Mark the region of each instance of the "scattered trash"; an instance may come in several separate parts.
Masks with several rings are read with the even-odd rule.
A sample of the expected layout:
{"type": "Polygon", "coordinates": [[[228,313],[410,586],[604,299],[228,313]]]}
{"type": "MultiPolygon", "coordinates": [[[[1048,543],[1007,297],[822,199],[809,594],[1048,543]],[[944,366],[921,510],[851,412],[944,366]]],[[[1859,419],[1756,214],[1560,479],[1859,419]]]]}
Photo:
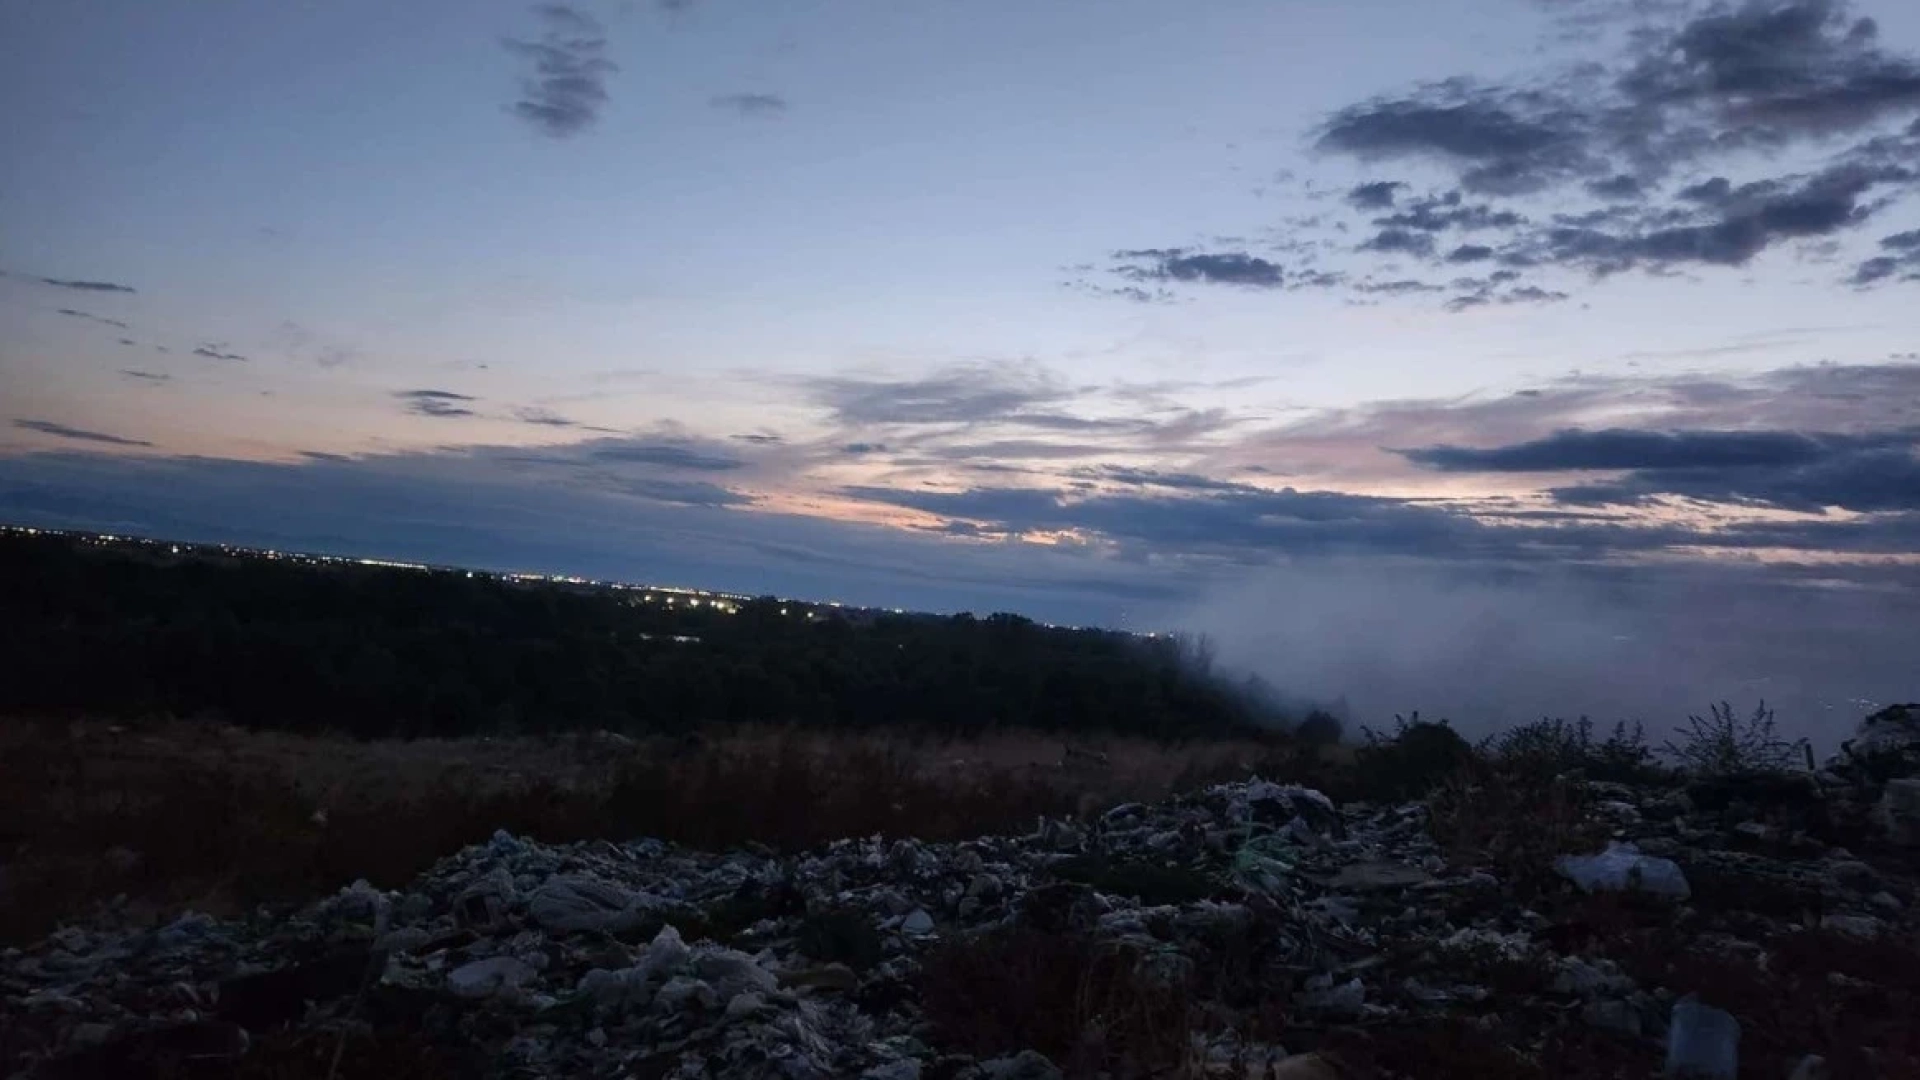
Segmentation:
{"type": "MultiPolygon", "coordinates": [[[[180,1048],[232,1059],[286,1026],[327,1039],[393,1029],[474,1055],[483,1075],[726,1077],[747,1080],[1057,1080],[1063,1071],[1036,1051],[975,1057],[936,1050],[919,983],[928,956],[1011,931],[1085,946],[1103,962],[1122,960],[1137,993],[1191,995],[1210,1023],[1190,1049],[1196,1077],[1330,1080],[1343,1074],[1334,1054],[1295,1054],[1248,1036],[1251,1001],[1281,1009],[1298,1030],[1373,1030],[1463,1016],[1540,1038],[1559,1030],[1628,1047],[1633,1060],[1677,1074],[1734,1076],[1740,1025],[1731,1015],[1679,995],[1706,988],[1658,983],[1619,954],[1593,948],[1595,929],[1560,909],[1589,902],[1576,893],[1635,891],[1667,899],[1655,909],[1720,957],[1763,957],[1782,936],[1814,932],[1885,943],[1914,933],[1912,867],[1885,855],[1900,835],[1874,816],[1902,778],[1886,770],[1912,747],[1882,720],[1871,768],[1844,754],[1806,784],[1850,847],[1827,846],[1793,825],[1728,802],[1701,808],[1684,789],[1593,784],[1593,823],[1618,840],[1597,854],[1480,865],[1434,841],[1423,803],[1339,806],[1314,789],[1252,780],[958,844],[857,837],[784,857],[764,848],[702,853],[647,839],[550,844],[502,833],[448,856],[398,891],[357,883],[315,903],[221,919],[191,912],[158,927],[110,907],[0,957],[0,1076],[138,1075],[180,1048]],[[1229,963],[1259,988],[1231,1005],[1204,995],[1229,963]]],[[[1821,1080],[1827,1062],[1809,1055],[1791,1080],[1821,1080]]],[[[1863,998],[1870,980],[1835,974],[1863,998]]],[[[1768,1075],[1784,1075],[1795,1060],[1768,1059],[1768,1075]]]]}
{"type": "Polygon", "coordinates": [[[1563,856],[1554,863],[1556,870],[1587,892],[1614,891],[1636,891],[1684,900],[1692,894],[1687,880],[1677,864],[1668,859],[1644,855],[1631,843],[1613,842],[1601,854],[1590,856],[1563,856]]]}

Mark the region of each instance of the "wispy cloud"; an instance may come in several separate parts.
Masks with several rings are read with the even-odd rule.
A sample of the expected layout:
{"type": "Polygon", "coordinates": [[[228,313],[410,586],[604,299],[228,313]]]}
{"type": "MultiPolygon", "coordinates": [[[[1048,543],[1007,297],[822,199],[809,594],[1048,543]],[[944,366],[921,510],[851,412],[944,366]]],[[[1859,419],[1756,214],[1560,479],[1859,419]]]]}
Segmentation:
{"type": "Polygon", "coordinates": [[[70,308],[59,308],[55,311],[61,315],[122,329],[131,329],[127,323],[117,320],[70,308]]]}
{"type": "Polygon", "coordinates": [[[73,427],[55,422],[35,419],[15,419],[12,424],[17,428],[75,441],[119,446],[140,447],[152,447],[151,442],[73,427]]]}
{"type": "Polygon", "coordinates": [[[120,374],[125,377],[140,382],[151,384],[159,384],[172,381],[173,377],[167,374],[134,369],[121,369],[120,374]]]}
{"type": "Polygon", "coordinates": [[[782,115],[789,110],[789,102],[782,96],[766,93],[732,93],[712,97],[709,102],[713,107],[737,113],[741,116],[767,118],[782,115]]]}
{"type": "Polygon", "coordinates": [[[478,400],[471,396],[443,390],[431,389],[417,389],[395,392],[393,396],[402,403],[408,411],[416,415],[439,418],[463,418],[476,416],[475,411],[465,406],[478,400]]]}
{"type": "Polygon", "coordinates": [[[39,277],[34,279],[49,286],[78,291],[101,293],[120,293],[131,294],[137,292],[134,288],[121,284],[104,281],[63,279],[39,277]]]}
{"type": "Polygon", "coordinates": [[[508,51],[532,64],[532,73],[522,81],[522,96],[508,106],[509,111],[548,136],[563,137],[574,135],[595,124],[608,101],[607,80],[619,67],[605,56],[607,41],[600,23],[578,9],[562,4],[540,4],[533,9],[543,22],[545,29],[538,40],[506,39],[502,43],[508,51]]]}
{"type": "Polygon", "coordinates": [[[237,362],[248,362],[249,358],[244,355],[227,351],[223,345],[215,344],[198,346],[192,351],[192,355],[210,359],[237,362]]]}

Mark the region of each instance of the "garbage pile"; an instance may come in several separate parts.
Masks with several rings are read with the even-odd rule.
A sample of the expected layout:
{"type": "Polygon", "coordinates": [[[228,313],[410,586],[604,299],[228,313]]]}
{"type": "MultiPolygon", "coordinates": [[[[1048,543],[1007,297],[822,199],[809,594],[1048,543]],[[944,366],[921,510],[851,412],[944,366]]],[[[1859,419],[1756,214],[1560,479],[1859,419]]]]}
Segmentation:
{"type": "MultiPolygon", "coordinates": [[[[1434,840],[1425,803],[1338,805],[1314,789],[1251,779],[1159,803],[1121,805],[1085,820],[1041,819],[1029,833],[948,844],[855,837],[806,854],[691,851],[648,839],[549,845],[505,834],[450,855],[402,890],[354,884],[308,907],[223,921],[191,912],[159,927],[128,927],[109,910],[0,957],[0,1073],[9,1076],[246,1076],[251,1063],[295,1040],[324,1066],[397,1032],[443,1056],[448,1075],[913,1080],[1039,1080],[1067,1075],[1287,1078],[1403,1075],[1387,1050],[1394,1032],[1479,1031],[1522,1066],[1568,1049],[1625,1064],[1590,1075],[1827,1075],[1818,1047],[1775,1045],[1798,1029],[1753,1022],[1755,1003],[1692,975],[1678,954],[1691,949],[1779,973],[1788,943],[1859,941],[1870,955],[1914,956],[1920,706],[1876,714],[1851,746],[1820,772],[1648,787],[1583,783],[1588,815],[1611,836],[1600,850],[1566,851],[1539,870],[1552,886],[1434,840]],[[1090,1008],[1074,1046],[991,1046],[931,1002],[929,959],[1021,930],[1117,956],[1183,1011],[1178,1060],[1125,1058],[1108,1016],[1090,1008]]],[[[1838,969],[1820,974],[1841,1008],[1895,1009],[1920,1000],[1912,981],[1838,969]]],[[[1908,1047],[1860,1045],[1868,1075],[1899,1075],[1908,1047]]]]}

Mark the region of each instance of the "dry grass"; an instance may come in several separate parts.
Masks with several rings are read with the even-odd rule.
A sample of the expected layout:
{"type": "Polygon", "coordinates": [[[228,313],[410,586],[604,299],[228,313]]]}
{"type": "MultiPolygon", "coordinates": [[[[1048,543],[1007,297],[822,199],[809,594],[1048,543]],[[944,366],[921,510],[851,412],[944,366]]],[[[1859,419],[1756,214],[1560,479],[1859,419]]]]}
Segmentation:
{"type": "Polygon", "coordinates": [[[881,735],[739,727],[701,737],[634,741],[610,737],[362,743],[185,724],[138,728],[17,722],[0,724],[0,932],[13,941],[34,937],[119,895],[136,915],[158,919],[187,906],[219,912],[262,902],[310,898],[361,877],[385,887],[400,885],[439,858],[500,828],[550,841],[647,836],[721,850],[750,842],[794,851],[846,836],[890,833],[941,841],[1031,826],[1038,815],[1082,814],[1256,771],[1278,774],[1297,765],[1286,749],[1243,741],[1170,746],[1123,738],[1076,743],[1071,755],[1059,740],[1019,732],[962,743],[907,733],[881,735]]]}

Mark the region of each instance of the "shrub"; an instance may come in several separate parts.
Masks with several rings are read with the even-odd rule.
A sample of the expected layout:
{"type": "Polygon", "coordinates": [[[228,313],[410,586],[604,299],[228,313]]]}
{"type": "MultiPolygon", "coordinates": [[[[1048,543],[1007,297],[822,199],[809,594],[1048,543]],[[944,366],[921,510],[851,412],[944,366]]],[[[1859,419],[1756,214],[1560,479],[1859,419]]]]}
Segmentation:
{"type": "Polygon", "coordinates": [[[1644,782],[1658,778],[1660,772],[1641,725],[1618,722],[1605,740],[1596,740],[1592,720],[1584,716],[1572,722],[1552,717],[1521,725],[1484,740],[1478,750],[1496,768],[1513,771],[1540,771],[1548,774],[1578,772],[1590,779],[1623,782],[1644,782]]]}
{"type": "Polygon", "coordinates": [[[1381,800],[1417,799],[1476,762],[1473,747],[1444,720],[1437,722],[1421,721],[1416,711],[1409,717],[1395,716],[1396,728],[1390,737],[1363,726],[1364,745],[1355,752],[1355,788],[1362,798],[1381,800]]]}
{"type": "Polygon", "coordinates": [[[1716,777],[1761,772],[1779,772],[1791,768],[1802,750],[1803,741],[1788,741],[1777,738],[1773,713],[1762,700],[1744,721],[1736,717],[1731,705],[1725,701],[1712,706],[1708,717],[1689,715],[1689,726],[1675,729],[1679,740],[1666,743],[1666,752],[1678,761],[1682,770],[1696,776],[1716,777]]]}

